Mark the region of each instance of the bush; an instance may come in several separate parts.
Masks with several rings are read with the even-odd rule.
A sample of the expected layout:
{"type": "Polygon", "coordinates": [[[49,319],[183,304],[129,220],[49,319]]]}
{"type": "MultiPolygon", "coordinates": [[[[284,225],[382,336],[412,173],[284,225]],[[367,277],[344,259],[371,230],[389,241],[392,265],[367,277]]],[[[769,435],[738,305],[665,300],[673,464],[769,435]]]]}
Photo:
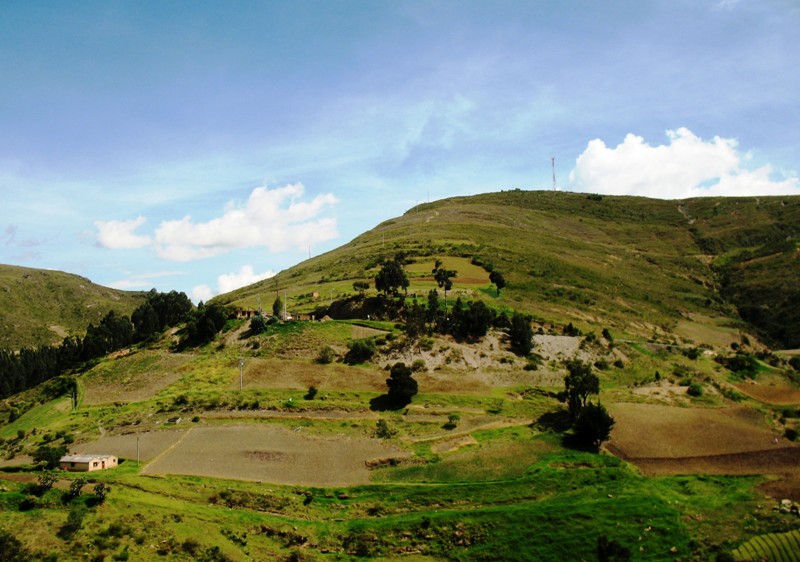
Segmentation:
{"type": "Polygon", "coordinates": [[[784,435],[788,440],[792,441],[796,441],[798,437],[798,432],[796,429],[792,428],[788,428],[784,430],[784,435]]]}
{"type": "Polygon", "coordinates": [[[318,389],[314,386],[313,385],[308,388],[307,394],[303,397],[307,400],[313,400],[317,394],[318,393],[318,389]]]}
{"type": "Polygon", "coordinates": [[[704,390],[701,384],[695,383],[691,383],[688,388],[687,394],[693,397],[698,397],[702,396],[704,390]]]}
{"type": "Polygon", "coordinates": [[[426,363],[423,359],[419,358],[414,360],[411,366],[411,371],[415,372],[427,371],[427,367],[426,363]]]}
{"type": "Polygon", "coordinates": [[[321,349],[315,361],[320,364],[328,364],[334,361],[336,357],[336,353],[334,349],[330,346],[326,346],[321,349]]]}
{"type": "Polygon", "coordinates": [[[379,419],[376,424],[376,428],[374,436],[383,439],[389,439],[396,435],[397,431],[390,428],[385,420],[379,419]]]}
{"type": "Polygon", "coordinates": [[[352,365],[365,362],[371,359],[376,352],[376,348],[374,340],[370,338],[353,340],[348,343],[348,351],[344,358],[345,362],[352,365]]]}

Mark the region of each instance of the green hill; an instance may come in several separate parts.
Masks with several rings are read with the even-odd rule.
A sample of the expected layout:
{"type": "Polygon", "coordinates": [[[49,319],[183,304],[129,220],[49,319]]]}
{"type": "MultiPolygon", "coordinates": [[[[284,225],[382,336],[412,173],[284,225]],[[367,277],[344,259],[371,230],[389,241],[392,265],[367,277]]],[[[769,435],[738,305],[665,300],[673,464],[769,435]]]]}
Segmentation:
{"type": "MultiPolygon", "coordinates": [[[[423,204],[338,248],[280,273],[277,277],[216,298],[214,303],[270,310],[276,295],[287,298],[292,320],[232,318],[215,306],[198,307],[144,340],[74,364],[62,374],[0,402],[0,558],[45,560],[308,561],[359,560],[721,560],[774,552],[778,559],[793,559],[800,491],[800,358],[797,351],[774,352],[762,342],[796,348],[799,198],[656,200],[561,193],[509,191],[423,204]],[[444,331],[442,306],[419,325],[412,323],[436,283],[431,271],[438,259],[457,274],[447,295],[452,320],[455,299],[478,300],[513,317],[478,336],[444,331]],[[348,305],[393,300],[361,298],[352,283],[372,280],[382,262],[402,252],[410,284],[400,317],[348,305]],[[117,468],[86,473],[49,468],[65,453],[116,455],[122,461],[117,468]],[[581,440],[581,428],[594,425],[611,432],[598,441],[581,440]],[[513,346],[514,327],[521,323],[532,352],[513,346]],[[501,272],[508,283],[499,293],[489,279],[490,270],[501,272]],[[305,321],[309,312],[329,313],[335,320],[305,321]],[[390,396],[401,384],[409,403],[390,396]],[[186,337],[210,326],[209,339],[186,337]]],[[[48,276],[16,268],[44,286],[48,276]]],[[[60,274],[50,280],[70,283],[81,278],[60,274]]],[[[73,305],[68,289],[51,287],[73,305]]]]}
{"type": "Polygon", "coordinates": [[[50,344],[58,344],[68,335],[83,335],[91,322],[96,324],[111,310],[128,316],[138,304],[144,300],[144,293],[123,291],[100,286],[80,276],[57,271],[34,269],[8,265],[0,265],[0,348],[15,349],[50,344]]]}
{"type": "Polygon", "coordinates": [[[353,281],[370,281],[380,260],[402,251],[419,264],[408,267],[412,282],[408,292],[422,294],[434,286],[430,273],[434,259],[462,259],[502,272],[509,285],[499,300],[491,289],[487,273],[468,272],[464,262],[445,264],[459,271],[453,294],[485,299],[491,305],[525,310],[536,317],[556,322],[603,325],[631,335],[698,341],[697,333],[713,338],[715,333],[740,330],[757,333],[776,347],[800,347],[800,309],[798,243],[800,239],[800,197],[714,198],[677,201],[516,190],[468,197],[458,197],[417,206],[402,216],[385,222],[335,250],[310,259],[260,283],[217,297],[218,302],[246,307],[269,309],[276,295],[287,293],[290,311],[307,312],[354,291],[353,281]]]}

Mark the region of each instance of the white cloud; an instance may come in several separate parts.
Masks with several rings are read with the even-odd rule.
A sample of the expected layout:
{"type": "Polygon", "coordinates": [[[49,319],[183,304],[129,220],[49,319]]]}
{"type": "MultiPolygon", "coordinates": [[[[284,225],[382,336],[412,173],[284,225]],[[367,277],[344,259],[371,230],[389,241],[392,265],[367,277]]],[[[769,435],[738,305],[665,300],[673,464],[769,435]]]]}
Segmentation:
{"type": "Polygon", "coordinates": [[[262,273],[255,273],[252,265],[244,265],[238,272],[219,275],[217,281],[218,290],[214,291],[212,288],[205,284],[195,286],[192,292],[192,297],[194,302],[205,301],[209,300],[218,294],[223,294],[274,276],[276,272],[269,270],[262,273]]]}
{"type": "Polygon", "coordinates": [[[749,154],[740,155],[736,140],[717,137],[710,141],[704,141],[685,128],[667,131],[669,145],[649,146],[642,137],[630,134],[615,148],[608,148],[600,138],[590,141],[585,151],[577,158],[576,166],[570,174],[570,181],[574,190],[606,194],[633,195],[672,199],[708,196],[800,195],[800,183],[796,177],[773,179],[770,165],[751,170],[742,163],[749,159],[749,154]]]}
{"type": "Polygon", "coordinates": [[[253,190],[244,206],[228,203],[222,216],[203,223],[195,223],[189,215],[179,220],[163,221],[155,231],[156,250],[159,256],[165,259],[177,261],[188,261],[206,258],[237,248],[263,246],[273,252],[306,248],[310,245],[329,240],[338,236],[336,218],[315,218],[325,210],[339,201],[331,194],[320,195],[308,202],[300,201],[306,188],[298,183],[274,189],[259,187],[253,190]]]}
{"type": "Polygon", "coordinates": [[[130,249],[141,248],[151,244],[152,240],[147,236],[138,235],[134,233],[146,220],[144,216],[140,216],[135,219],[127,221],[95,221],[94,225],[98,228],[97,241],[100,246],[111,249],[130,249]]]}
{"type": "Polygon", "coordinates": [[[270,270],[258,274],[254,273],[253,267],[249,265],[244,265],[238,273],[233,273],[220,275],[217,280],[218,283],[219,293],[226,293],[274,276],[276,272],[270,270]]]}
{"type": "Polygon", "coordinates": [[[210,300],[215,294],[213,290],[206,284],[202,284],[194,287],[192,293],[192,299],[195,303],[204,302],[210,300]]]}

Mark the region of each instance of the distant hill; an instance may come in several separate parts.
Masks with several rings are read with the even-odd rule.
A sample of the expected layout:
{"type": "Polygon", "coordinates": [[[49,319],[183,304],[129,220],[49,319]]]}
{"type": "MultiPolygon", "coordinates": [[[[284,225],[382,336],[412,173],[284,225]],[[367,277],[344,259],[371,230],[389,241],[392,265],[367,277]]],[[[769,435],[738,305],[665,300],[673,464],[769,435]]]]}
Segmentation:
{"type": "Polygon", "coordinates": [[[270,310],[276,295],[288,295],[290,311],[307,312],[354,292],[353,281],[373,279],[379,261],[402,251],[410,257],[411,293],[423,295],[434,286],[430,272],[434,259],[462,259],[460,265],[448,264],[459,272],[452,294],[484,299],[492,306],[525,310],[544,320],[602,325],[624,333],[709,342],[725,333],[755,333],[769,343],[782,348],[800,347],[800,309],[798,243],[800,239],[800,197],[702,198],[677,201],[555,192],[516,190],[443,200],[416,206],[397,219],[388,220],[337,249],[303,262],[272,278],[218,297],[216,302],[270,310]],[[502,272],[509,284],[499,299],[488,281],[488,268],[502,272]],[[483,276],[463,278],[465,259],[484,268],[483,276]]]}
{"type": "Polygon", "coordinates": [[[95,284],[83,277],[57,271],[34,269],[9,265],[0,265],[0,348],[14,349],[60,343],[66,335],[83,335],[89,323],[97,323],[111,310],[129,315],[138,304],[144,300],[145,293],[116,290],[95,284]]]}

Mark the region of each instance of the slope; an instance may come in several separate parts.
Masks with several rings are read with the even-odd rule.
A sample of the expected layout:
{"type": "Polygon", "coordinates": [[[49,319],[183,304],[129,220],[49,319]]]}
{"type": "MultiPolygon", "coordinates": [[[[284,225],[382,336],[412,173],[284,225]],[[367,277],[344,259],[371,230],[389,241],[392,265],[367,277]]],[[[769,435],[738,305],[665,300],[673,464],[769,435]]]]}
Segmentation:
{"type": "Polygon", "coordinates": [[[760,335],[783,347],[796,343],[787,334],[796,332],[798,299],[788,299],[798,266],[796,249],[800,223],[800,198],[700,199],[681,201],[516,190],[465,197],[458,197],[417,206],[398,218],[386,221],[341,247],[292,267],[273,278],[216,298],[220,302],[244,307],[269,306],[276,294],[288,296],[291,311],[308,312],[339,297],[355,293],[351,283],[360,280],[370,281],[380,260],[402,252],[417,261],[409,292],[422,294],[435,285],[423,266],[432,265],[436,258],[465,258],[476,264],[503,272],[508,284],[500,299],[488,282],[467,284],[456,276],[453,297],[466,293],[469,298],[482,298],[495,307],[524,310],[550,322],[604,325],[631,335],[696,341],[698,332],[719,339],[738,337],[738,330],[760,330],[760,335]],[[759,262],[759,267],[738,267],[732,275],[725,268],[732,257],[767,251],[781,241],[782,256],[759,262]],[[748,327],[740,318],[737,306],[746,311],[769,309],[783,312],[781,324],[748,311],[744,316],[754,325],[748,327]],[[787,280],[778,287],[773,284],[776,278],[787,280]]]}
{"type": "Polygon", "coordinates": [[[98,323],[110,310],[129,315],[138,304],[144,300],[144,293],[123,291],[97,285],[82,277],[62,272],[27,268],[9,265],[0,265],[0,347],[11,349],[59,343],[68,335],[84,333],[89,323],[98,323]]]}

